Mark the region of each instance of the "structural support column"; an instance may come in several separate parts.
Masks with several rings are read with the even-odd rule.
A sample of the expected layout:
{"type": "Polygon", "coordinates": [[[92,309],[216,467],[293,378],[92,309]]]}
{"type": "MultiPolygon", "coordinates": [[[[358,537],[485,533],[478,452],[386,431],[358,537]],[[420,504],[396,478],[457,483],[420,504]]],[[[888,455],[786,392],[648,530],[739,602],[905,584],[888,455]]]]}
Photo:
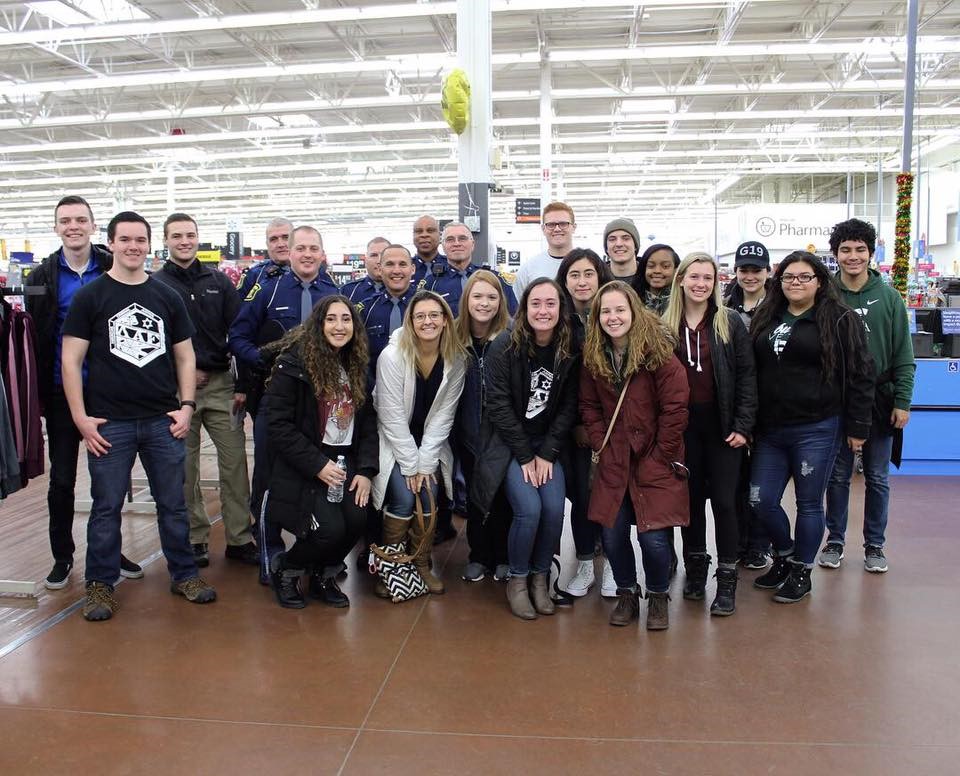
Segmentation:
{"type": "Polygon", "coordinates": [[[551,65],[546,51],[541,51],[540,76],[540,149],[541,171],[541,208],[545,207],[553,198],[552,163],[552,78],[551,65]]]}
{"type": "Polygon", "coordinates": [[[489,156],[492,139],[492,76],[491,57],[492,41],[490,0],[457,0],[457,41],[459,65],[466,73],[471,88],[469,124],[459,139],[458,189],[459,199],[459,219],[470,227],[476,242],[474,262],[478,264],[495,263],[496,255],[489,223],[489,194],[491,179],[489,156]]]}
{"type": "Polygon", "coordinates": [[[895,228],[895,253],[892,276],[893,285],[906,300],[911,250],[911,210],[914,180],[911,170],[912,138],[916,69],[916,43],[918,20],[918,0],[908,0],[907,51],[904,92],[904,118],[901,172],[897,177],[897,206],[895,228]]]}

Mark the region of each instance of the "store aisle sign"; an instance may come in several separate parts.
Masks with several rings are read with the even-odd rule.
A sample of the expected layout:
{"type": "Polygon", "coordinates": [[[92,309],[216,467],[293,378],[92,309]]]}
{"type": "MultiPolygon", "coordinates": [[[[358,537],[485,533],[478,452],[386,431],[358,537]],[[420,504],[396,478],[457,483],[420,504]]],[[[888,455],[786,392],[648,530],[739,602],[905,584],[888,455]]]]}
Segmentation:
{"type": "Polygon", "coordinates": [[[516,223],[532,223],[536,224],[540,223],[541,217],[541,202],[540,198],[515,198],[515,209],[516,223]]]}
{"type": "Polygon", "coordinates": [[[811,244],[819,251],[827,251],[829,247],[829,238],[834,225],[846,219],[846,204],[763,204],[743,206],[731,214],[721,237],[721,253],[732,252],[739,243],[749,240],[759,241],[769,249],[788,250],[808,250],[811,244]]]}

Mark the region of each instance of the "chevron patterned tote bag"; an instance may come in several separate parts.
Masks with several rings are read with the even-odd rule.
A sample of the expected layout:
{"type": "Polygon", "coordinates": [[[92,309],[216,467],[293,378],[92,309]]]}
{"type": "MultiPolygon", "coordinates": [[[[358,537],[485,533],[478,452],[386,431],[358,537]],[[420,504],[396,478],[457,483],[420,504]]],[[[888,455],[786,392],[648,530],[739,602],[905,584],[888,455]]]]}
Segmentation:
{"type": "Polygon", "coordinates": [[[408,555],[406,543],[402,542],[384,545],[371,545],[376,570],[395,604],[427,594],[428,590],[413,561],[423,551],[425,542],[431,540],[436,519],[436,509],[432,493],[428,488],[430,511],[426,519],[419,494],[415,494],[415,512],[411,520],[417,521],[417,534],[420,538],[420,543],[408,555]]]}

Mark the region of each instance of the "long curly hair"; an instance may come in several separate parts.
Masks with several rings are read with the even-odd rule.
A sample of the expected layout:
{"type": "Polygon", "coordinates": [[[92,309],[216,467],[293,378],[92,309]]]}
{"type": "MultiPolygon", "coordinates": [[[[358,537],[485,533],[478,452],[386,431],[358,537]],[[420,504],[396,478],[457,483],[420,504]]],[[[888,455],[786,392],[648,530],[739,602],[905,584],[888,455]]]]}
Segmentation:
{"type": "Polygon", "coordinates": [[[532,291],[543,285],[551,285],[556,291],[559,299],[558,322],[553,332],[552,342],[556,345],[556,357],[558,361],[571,356],[572,334],[570,320],[570,312],[565,294],[559,283],[547,277],[541,277],[534,280],[525,287],[514,317],[514,325],[511,335],[511,348],[517,352],[526,352],[529,356],[534,357],[535,335],[528,319],[527,310],[528,301],[532,291]]]}
{"type": "Polygon", "coordinates": [[[628,335],[624,364],[623,377],[629,377],[643,370],[654,372],[672,358],[677,339],[675,335],[659,317],[644,306],[635,290],[624,281],[614,280],[604,285],[594,298],[588,318],[586,337],[583,353],[583,365],[596,377],[615,383],[617,378],[606,350],[611,346],[611,339],[603,330],[600,324],[600,312],[605,295],[618,291],[626,297],[632,316],[632,323],[628,335]]]}
{"type": "Polygon", "coordinates": [[[813,315],[820,333],[821,377],[825,384],[831,383],[840,366],[861,370],[865,370],[867,349],[865,329],[859,316],[842,301],[835,282],[823,262],[815,255],[805,251],[794,251],[782,259],[772,277],[769,289],[763,304],[759,305],[751,323],[750,330],[754,343],[768,336],[770,328],[780,321],[788,306],[788,300],[783,292],[782,276],[793,263],[804,262],[811,267],[819,285],[814,300],[813,315]]]}
{"type": "Polygon", "coordinates": [[[357,409],[363,405],[366,398],[368,367],[370,358],[367,334],[355,308],[345,296],[331,295],[323,298],[318,302],[304,324],[289,331],[277,342],[269,346],[279,354],[296,349],[318,399],[337,396],[342,390],[341,367],[346,374],[352,400],[357,409]],[[353,325],[353,334],[349,342],[338,351],[331,346],[323,332],[324,320],[331,307],[338,303],[343,304],[350,312],[353,325]]]}

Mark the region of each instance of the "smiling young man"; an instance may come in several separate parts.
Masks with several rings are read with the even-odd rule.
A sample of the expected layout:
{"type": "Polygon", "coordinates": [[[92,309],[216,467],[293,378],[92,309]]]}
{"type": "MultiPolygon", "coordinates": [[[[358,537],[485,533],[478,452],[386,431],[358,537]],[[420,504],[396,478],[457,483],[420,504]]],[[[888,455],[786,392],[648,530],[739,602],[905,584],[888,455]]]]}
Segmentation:
{"type": "MultiPolygon", "coordinates": [[[[884,550],[889,501],[889,461],[899,462],[899,454],[894,452],[895,439],[902,439],[902,430],[909,421],[913,389],[915,365],[906,307],[898,292],[883,282],[878,272],[869,267],[876,245],[876,231],[872,225],[859,219],[850,219],[835,226],[830,238],[831,251],[839,264],[838,280],[843,300],[861,316],[865,325],[870,353],[874,361],[876,377],[873,421],[869,437],[862,448],[865,485],[864,526],[864,566],[868,572],[883,573],[889,569],[884,550]]],[[[855,456],[849,448],[841,447],[826,493],[827,542],[819,556],[819,566],[838,569],[844,554],[850,484],[855,456]]]]}
{"type": "Polygon", "coordinates": [[[184,497],[184,443],[195,407],[195,360],[191,339],[193,328],[181,298],[165,284],[147,275],[144,266],[150,247],[150,225],[138,214],[128,211],[117,214],[108,225],[108,242],[114,257],[113,266],[102,276],[76,292],[63,326],[62,367],[63,388],[75,423],[87,450],[93,503],[88,522],[84,618],[95,622],[109,619],[119,606],[112,593],[120,571],[121,511],[134,461],[139,453],[156,507],[161,545],[171,577],[171,591],[199,604],[215,601],[216,591],[199,577],[189,543],[189,528],[184,497]],[[85,359],[92,377],[84,387],[81,374],[85,359]]]}
{"type": "Polygon", "coordinates": [[[406,309],[415,289],[413,282],[415,271],[414,261],[406,247],[398,244],[391,244],[382,249],[380,262],[383,290],[369,297],[357,306],[358,312],[367,332],[369,342],[371,379],[375,377],[377,359],[388,343],[390,335],[401,326],[406,309]]]}
{"type": "Polygon", "coordinates": [[[521,298],[526,287],[533,280],[541,276],[555,279],[561,262],[568,252],[572,250],[576,224],[572,208],[564,202],[552,202],[545,206],[542,213],[542,230],[548,244],[547,250],[528,259],[521,264],[513,283],[513,291],[517,299],[521,298]]]}
{"type": "MultiPolygon", "coordinates": [[[[72,300],[78,290],[98,278],[112,266],[113,257],[105,246],[91,244],[97,229],[91,209],[86,200],[78,196],[65,196],[55,206],[54,231],[63,243],[27,278],[26,285],[45,288],[46,294],[26,297],[26,306],[35,323],[37,331],[36,351],[38,387],[46,422],[50,471],[48,495],[49,535],[54,564],[44,583],[48,590],[62,589],[68,584],[75,548],[72,531],[75,508],[75,486],[80,436],[73,422],[63,389],[61,374],[61,353],[62,327],[72,300]]],[[[144,575],[141,567],[120,554],[121,576],[140,579],[144,575]]]]}
{"type": "Polygon", "coordinates": [[[633,221],[628,218],[617,218],[607,224],[604,230],[604,239],[605,251],[608,259],[610,270],[615,279],[623,281],[633,285],[638,269],[639,234],[633,221]]]}
{"type": "Polygon", "coordinates": [[[185,495],[190,523],[190,539],[196,563],[200,568],[209,565],[208,544],[211,525],[200,488],[200,459],[201,427],[205,428],[216,449],[221,510],[226,538],[225,557],[256,566],[259,558],[256,545],[252,539],[249,508],[249,490],[244,431],[232,422],[232,415],[245,404],[245,396],[238,391],[231,369],[231,358],[227,343],[229,328],[241,308],[239,295],[227,276],[197,260],[199,237],[195,219],[184,213],[173,213],[164,222],[164,239],[170,258],[154,277],[170,286],[182,298],[195,329],[192,340],[196,358],[196,410],[193,414],[187,439],[185,495]]]}

